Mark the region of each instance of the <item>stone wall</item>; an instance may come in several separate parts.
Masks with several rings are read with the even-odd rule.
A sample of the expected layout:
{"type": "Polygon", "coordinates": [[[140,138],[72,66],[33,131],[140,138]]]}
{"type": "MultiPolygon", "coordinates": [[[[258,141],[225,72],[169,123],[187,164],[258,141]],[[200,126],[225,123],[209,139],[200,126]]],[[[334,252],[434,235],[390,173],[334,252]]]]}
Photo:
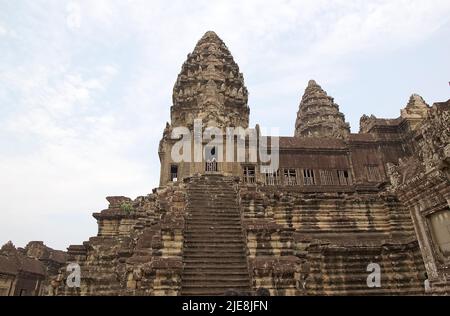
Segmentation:
{"type": "Polygon", "coordinates": [[[241,202],[247,238],[247,243],[252,269],[254,290],[260,287],[267,287],[273,295],[390,294],[423,294],[424,268],[415,234],[409,213],[394,196],[382,193],[374,194],[340,193],[311,193],[283,191],[283,188],[259,187],[241,187],[241,202]],[[378,289],[367,288],[366,280],[369,274],[366,269],[371,262],[381,265],[382,287],[378,289]]]}
{"type": "Polygon", "coordinates": [[[180,279],[182,268],[182,258],[184,219],[186,200],[184,184],[176,183],[157,190],[150,195],[133,200],[123,197],[111,197],[107,198],[110,203],[109,208],[99,213],[94,214],[99,226],[98,236],[91,238],[82,245],[70,246],[68,253],[70,262],[78,263],[81,268],[81,289],[72,289],[66,286],[63,281],[67,278],[68,274],[63,268],[54,295],[177,295],[180,290],[180,279]]]}
{"type": "Polygon", "coordinates": [[[416,126],[410,146],[415,148],[416,155],[404,159],[400,159],[397,164],[388,164],[390,179],[389,190],[397,195],[412,215],[413,220],[431,287],[431,293],[440,294],[450,292],[450,233],[448,229],[450,222],[450,101],[435,104],[428,112],[427,119],[416,126]]]}

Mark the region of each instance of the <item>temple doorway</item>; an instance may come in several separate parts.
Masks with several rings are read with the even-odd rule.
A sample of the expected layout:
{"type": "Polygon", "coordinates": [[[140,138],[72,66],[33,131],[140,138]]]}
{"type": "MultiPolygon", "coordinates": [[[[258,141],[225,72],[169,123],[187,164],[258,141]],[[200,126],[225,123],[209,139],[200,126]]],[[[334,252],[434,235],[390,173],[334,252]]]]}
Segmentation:
{"type": "Polygon", "coordinates": [[[208,172],[217,172],[218,170],[217,155],[217,151],[215,146],[211,147],[207,146],[205,149],[205,162],[206,160],[205,167],[205,171],[208,172]]]}

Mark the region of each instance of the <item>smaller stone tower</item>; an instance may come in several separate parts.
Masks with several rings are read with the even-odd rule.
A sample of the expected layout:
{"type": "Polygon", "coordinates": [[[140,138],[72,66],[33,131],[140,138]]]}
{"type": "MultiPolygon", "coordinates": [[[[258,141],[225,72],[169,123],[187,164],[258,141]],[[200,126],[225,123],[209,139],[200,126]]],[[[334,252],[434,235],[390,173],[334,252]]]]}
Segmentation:
{"type": "Polygon", "coordinates": [[[344,139],[349,135],[350,131],[349,124],[345,122],[344,114],[339,111],[339,106],[335,103],[333,98],[327,95],[327,94],[314,80],[310,80],[301,101],[297,117],[295,128],[295,137],[326,137],[344,139]]]}
{"type": "Polygon", "coordinates": [[[402,118],[408,121],[410,128],[414,130],[418,125],[421,122],[426,118],[428,114],[429,106],[420,95],[416,94],[412,94],[410,98],[408,103],[405,108],[401,110],[401,118],[402,118]]]}

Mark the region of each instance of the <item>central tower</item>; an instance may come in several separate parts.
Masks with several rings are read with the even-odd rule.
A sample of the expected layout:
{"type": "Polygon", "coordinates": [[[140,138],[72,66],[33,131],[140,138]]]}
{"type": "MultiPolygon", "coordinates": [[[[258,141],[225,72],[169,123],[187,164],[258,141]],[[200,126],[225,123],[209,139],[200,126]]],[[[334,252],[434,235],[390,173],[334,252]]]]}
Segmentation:
{"type": "MultiPolygon", "coordinates": [[[[171,156],[172,150],[179,139],[171,136],[174,129],[180,127],[187,128],[191,135],[191,140],[198,136],[199,131],[194,129],[194,122],[201,120],[202,129],[210,127],[221,130],[225,136],[226,129],[231,127],[247,129],[249,125],[248,91],[244,84],[243,76],[224,42],[213,31],[208,31],[198,42],[192,53],[188,54],[187,59],[183,64],[173,90],[173,104],[171,108],[171,122],[166,125],[159,148],[159,154],[161,165],[160,185],[177,181],[186,177],[207,172],[219,172],[226,175],[241,175],[241,165],[233,162],[221,162],[217,157],[225,157],[226,153],[213,146],[207,146],[207,141],[203,140],[201,144],[203,157],[189,161],[184,160],[180,161],[171,156]]],[[[192,152],[197,148],[193,145],[192,152]]],[[[223,139],[223,144],[227,140],[223,139]]]]}
{"type": "Polygon", "coordinates": [[[208,31],[197,44],[193,52],[189,54],[176,81],[173,92],[173,105],[171,109],[171,127],[185,126],[191,128],[195,119],[201,119],[206,126],[215,126],[220,128],[231,127],[240,127],[247,128],[249,123],[248,91],[244,84],[243,76],[224,42],[213,31],[208,31]]]}

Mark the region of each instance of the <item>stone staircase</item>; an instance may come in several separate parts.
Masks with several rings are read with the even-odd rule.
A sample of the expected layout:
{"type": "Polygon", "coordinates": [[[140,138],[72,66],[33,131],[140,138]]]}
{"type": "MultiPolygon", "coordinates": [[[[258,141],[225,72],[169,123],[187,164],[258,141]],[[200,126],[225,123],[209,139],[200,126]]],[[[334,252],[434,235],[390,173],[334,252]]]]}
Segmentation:
{"type": "Polygon", "coordinates": [[[250,293],[250,280],[247,259],[246,245],[243,235],[239,205],[237,192],[233,186],[234,178],[215,174],[190,178],[187,188],[188,200],[186,227],[184,239],[182,284],[181,295],[222,295],[228,290],[234,290],[243,293],[250,293]]]}

